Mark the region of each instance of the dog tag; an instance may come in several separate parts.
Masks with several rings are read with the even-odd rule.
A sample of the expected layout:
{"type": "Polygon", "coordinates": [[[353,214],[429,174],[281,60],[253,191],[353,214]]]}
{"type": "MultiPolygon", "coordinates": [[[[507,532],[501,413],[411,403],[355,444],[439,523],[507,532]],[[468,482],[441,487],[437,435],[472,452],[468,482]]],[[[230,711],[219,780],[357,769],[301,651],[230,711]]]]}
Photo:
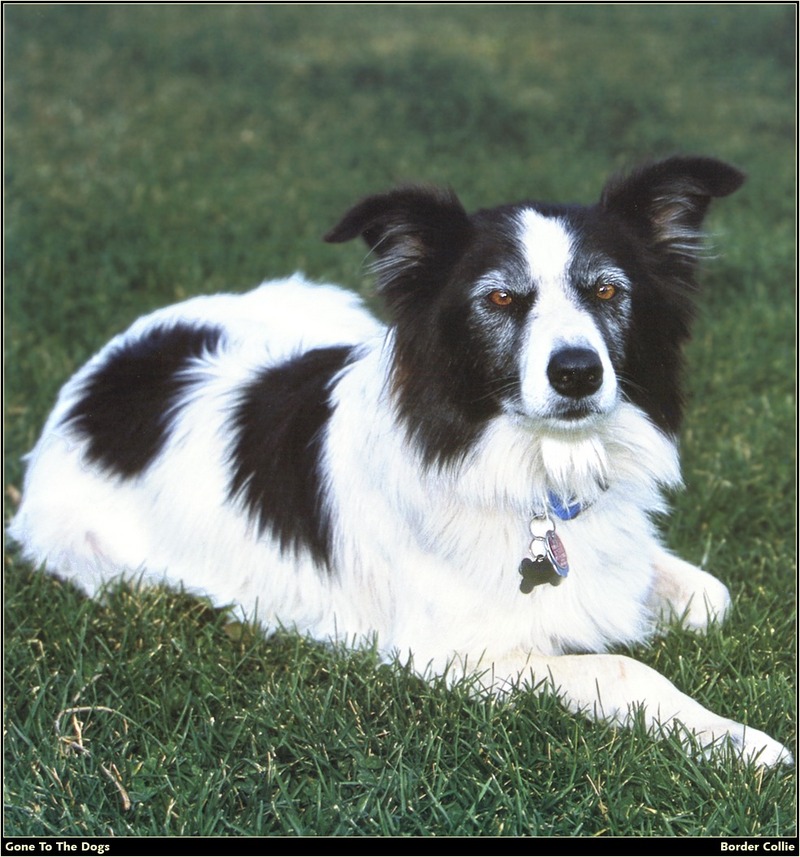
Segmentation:
{"type": "Polygon", "coordinates": [[[562,579],[555,570],[551,562],[548,558],[533,560],[527,557],[522,560],[519,568],[519,572],[522,576],[522,580],[520,584],[520,590],[523,594],[527,594],[531,592],[535,586],[544,584],[559,585],[562,579]]]}
{"type": "Polygon", "coordinates": [[[545,537],[547,556],[551,563],[555,572],[562,578],[566,577],[569,571],[569,567],[567,555],[562,541],[555,530],[551,530],[545,537]]]}
{"type": "Polygon", "coordinates": [[[546,516],[533,518],[530,522],[530,531],[533,538],[529,546],[529,555],[522,560],[519,569],[522,579],[519,590],[527,595],[535,586],[543,584],[558,586],[569,573],[569,565],[565,547],[555,528],[553,520],[546,516]]]}

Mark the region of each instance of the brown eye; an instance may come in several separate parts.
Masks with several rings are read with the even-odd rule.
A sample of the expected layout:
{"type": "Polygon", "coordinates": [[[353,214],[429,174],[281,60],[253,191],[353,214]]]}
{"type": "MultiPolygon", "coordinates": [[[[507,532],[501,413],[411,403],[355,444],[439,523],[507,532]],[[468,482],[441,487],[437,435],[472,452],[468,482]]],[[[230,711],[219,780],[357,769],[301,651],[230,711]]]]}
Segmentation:
{"type": "Polygon", "coordinates": [[[496,289],[488,294],[489,300],[498,307],[507,307],[513,303],[513,297],[511,293],[502,289],[496,289]]]}
{"type": "Polygon", "coordinates": [[[616,288],[613,284],[606,282],[600,282],[595,285],[595,295],[598,299],[606,301],[612,299],[616,293],[616,288]]]}

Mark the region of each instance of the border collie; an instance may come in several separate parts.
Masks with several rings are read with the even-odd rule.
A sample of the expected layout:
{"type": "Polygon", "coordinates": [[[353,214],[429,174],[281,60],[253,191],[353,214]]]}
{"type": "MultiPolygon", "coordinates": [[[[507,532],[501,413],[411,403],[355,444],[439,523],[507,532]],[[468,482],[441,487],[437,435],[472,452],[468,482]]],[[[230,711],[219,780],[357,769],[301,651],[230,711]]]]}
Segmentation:
{"type": "Polygon", "coordinates": [[[676,435],[681,420],[680,349],[689,332],[704,215],[712,198],[730,195],[745,179],[738,170],[713,158],[673,157],[611,180],[593,206],[565,206],[526,202],[467,213],[452,191],[405,187],[361,200],[326,236],[329,243],[364,238],[390,322],[379,324],[353,293],[292,278],[268,283],[248,293],[199,297],[143,317],[101,351],[67,383],[28,462],[23,501],[10,530],[27,559],[95,594],[118,575],[185,587],[255,618],[266,631],[288,626],[322,641],[375,639],[383,657],[404,659],[422,675],[474,675],[482,688],[501,695],[517,684],[556,691],[569,709],[624,725],[641,713],[653,734],[679,730],[687,747],[731,746],[745,758],[766,766],[792,760],[788,750],[765,734],[708,711],[650,668],[628,657],[602,653],[611,647],[642,643],[670,616],[699,631],[725,616],[731,599],[724,584],[666,551],[651,519],[665,510],[664,491],[680,484],[676,435]]]}

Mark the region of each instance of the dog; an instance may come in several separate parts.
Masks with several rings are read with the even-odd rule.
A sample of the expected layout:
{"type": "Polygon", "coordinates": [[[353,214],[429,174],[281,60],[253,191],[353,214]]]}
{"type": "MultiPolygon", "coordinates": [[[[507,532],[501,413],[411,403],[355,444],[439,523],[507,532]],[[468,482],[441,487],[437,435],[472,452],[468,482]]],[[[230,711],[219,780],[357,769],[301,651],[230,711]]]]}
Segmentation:
{"type": "Polygon", "coordinates": [[[714,577],[667,552],[652,519],[666,510],[665,491],[681,484],[676,439],[682,417],[681,351],[693,314],[703,220],[711,200],[734,193],[745,179],[741,171],[714,158],[675,156],[611,178],[595,205],[509,204],[468,214],[452,191],[411,185],[362,199],[324,238],[331,243],[365,239],[389,322],[380,323],[353,292],[295,277],[266,283],[248,293],[197,297],[146,316],[108,344],[66,384],[28,462],[22,502],[9,530],[26,559],[96,595],[116,576],[186,588],[256,619],[267,633],[284,626],[322,641],[375,641],[383,658],[404,660],[423,676],[471,676],[482,691],[503,695],[518,685],[556,692],[569,710],[625,726],[641,715],[655,736],[677,731],[687,746],[706,755],[721,744],[764,767],[792,761],[788,749],[765,734],[707,710],[645,664],[607,650],[648,640],[672,618],[699,632],[724,618],[731,602],[727,588],[714,577]]]}

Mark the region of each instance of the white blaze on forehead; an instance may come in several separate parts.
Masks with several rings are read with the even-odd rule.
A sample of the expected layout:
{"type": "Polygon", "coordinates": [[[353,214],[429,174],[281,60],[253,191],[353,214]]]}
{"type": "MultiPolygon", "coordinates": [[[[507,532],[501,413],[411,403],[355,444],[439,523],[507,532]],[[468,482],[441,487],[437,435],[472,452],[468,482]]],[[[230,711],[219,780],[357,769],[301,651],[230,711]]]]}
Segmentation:
{"type": "Polygon", "coordinates": [[[608,411],[616,401],[617,385],[612,364],[602,335],[590,312],[582,305],[576,292],[571,288],[569,274],[574,252],[572,236],[563,220],[545,216],[531,209],[524,209],[517,216],[519,241],[534,292],[534,300],[528,320],[524,345],[520,355],[521,387],[521,400],[526,414],[533,417],[557,417],[564,398],[551,385],[547,371],[553,355],[563,348],[587,348],[595,351],[603,369],[603,382],[600,389],[591,397],[594,404],[602,412],[608,411]]]}
{"type": "Polygon", "coordinates": [[[552,282],[563,283],[572,257],[572,239],[563,222],[557,218],[547,217],[531,209],[525,209],[517,216],[520,228],[519,239],[529,270],[532,281],[540,288],[552,282]]]}

